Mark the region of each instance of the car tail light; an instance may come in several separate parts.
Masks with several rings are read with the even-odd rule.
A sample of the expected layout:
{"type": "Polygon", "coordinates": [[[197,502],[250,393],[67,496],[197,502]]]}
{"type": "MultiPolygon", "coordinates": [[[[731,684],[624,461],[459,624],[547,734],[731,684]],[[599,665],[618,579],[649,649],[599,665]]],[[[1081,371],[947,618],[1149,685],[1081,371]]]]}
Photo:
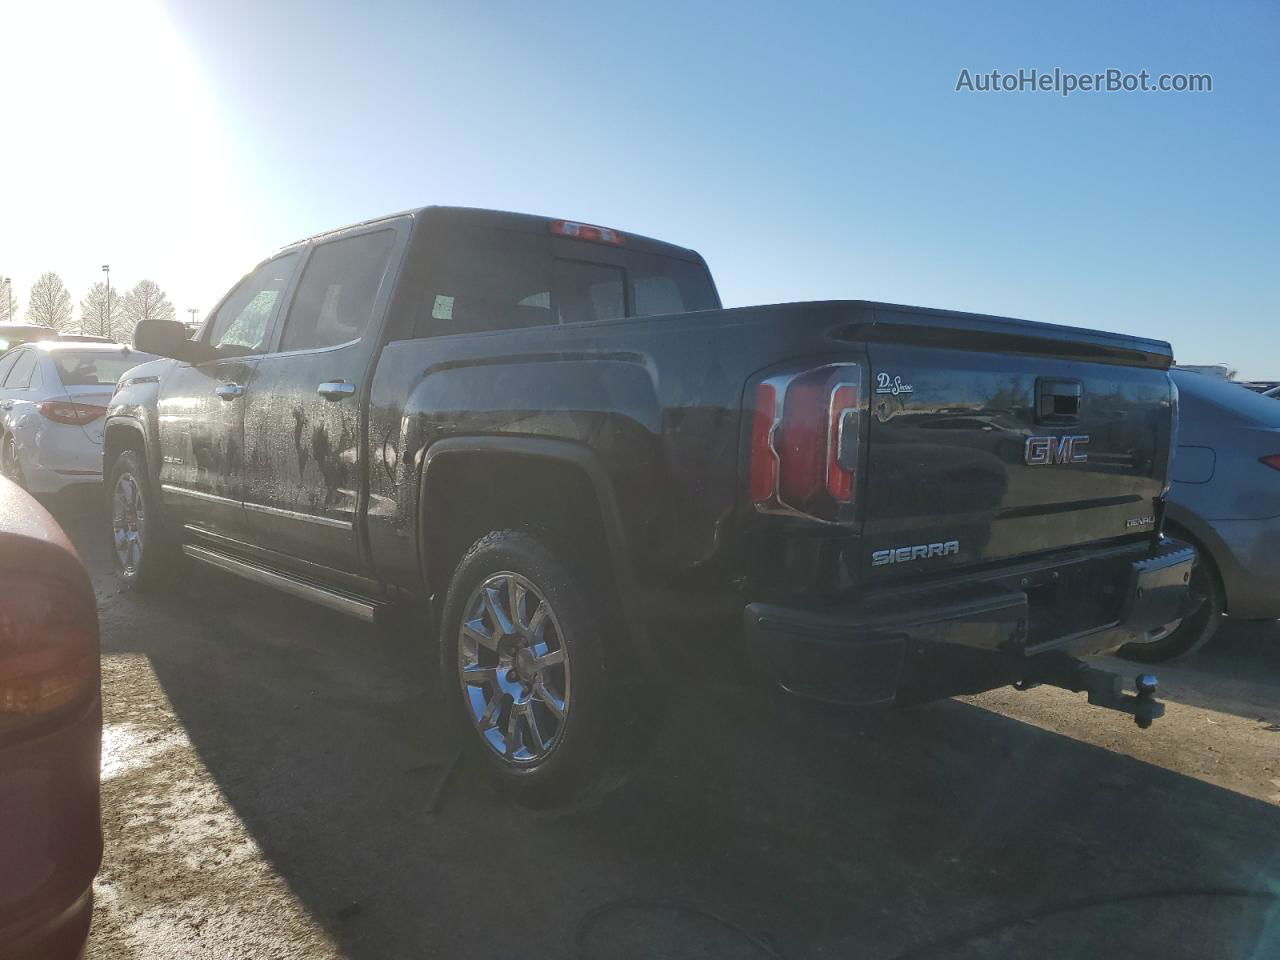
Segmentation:
{"type": "Polygon", "coordinates": [[[851,520],[856,497],[862,415],[866,405],[862,389],[861,367],[855,364],[833,364],[798,374],[772,377],[757,386],[751,424],[749,488],[752,502],[760,512],[800,514],[834,522],[851,520]]]}
{"type": "Polygon", "coordinates": [[[97,619],[92,596],[86,585],[76,586],[56,576],[10,570],[4,572],[4,587],[0,594],[0,733],[39,719],[89,695],[97,686],[99,656],[97,619]]]}
{"type": "Polygon", "coordinates": [[[1260,458],[1260,462],[1275,469],[1280,470],[1280,454],[1276,454],[1274,455],[1270,455],[1260,458]]]}
{"type": "Polygon", "coordinates": [[[551,221],[551,232],[558,235],[576,239],[621,246],[623,242],[621,233],[613,229],[577,222],[561,220],[551,221]]]}
{"type": "Polygon", "coordinates": [[[45,418],[57,423],[86,425],[105,415],[107,407],[103,406],[63,400],[57,401],[44,401],[37,404],[37,409],[45,418]]]}

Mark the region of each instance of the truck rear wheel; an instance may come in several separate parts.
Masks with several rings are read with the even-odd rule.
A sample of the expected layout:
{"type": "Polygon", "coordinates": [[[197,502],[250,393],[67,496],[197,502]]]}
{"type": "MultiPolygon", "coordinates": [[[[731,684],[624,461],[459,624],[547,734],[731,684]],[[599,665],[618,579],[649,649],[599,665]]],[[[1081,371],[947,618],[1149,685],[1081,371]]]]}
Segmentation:
{"type": "Polygon", "coordinates": [[[601,628],[610,606],[582,575],[565,563],[538,536],[523,530],[501,530],[484,535],[465,553],[452,578],[443,612],[440,650],[442,679],[453,717],[457,720],[465,749],[500,787],[526,803],[539,804],[582,799],[618,781],[625,753],[611,736],[623,693],[607,668],[606,640],[601,628]]]}

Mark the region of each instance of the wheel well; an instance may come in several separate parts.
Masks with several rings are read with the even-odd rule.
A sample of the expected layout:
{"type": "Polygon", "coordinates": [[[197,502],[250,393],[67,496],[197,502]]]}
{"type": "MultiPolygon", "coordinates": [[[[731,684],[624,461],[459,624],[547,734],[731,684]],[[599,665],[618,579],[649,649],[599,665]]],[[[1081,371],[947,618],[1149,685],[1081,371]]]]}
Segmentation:
{"type": "Polygon", "coordinates": [[[589,476],[578,466],[551,459],[506,452],[465,453],[447,455],[429,466],[424,489],[422,519],[424,572],[437,617],[454,570],[470,545],[492,529],[533,528],[563,560],[617,595],[618,586],[600,502],[589,476]]]}
{"type": "Polygon", "coordinates": [[[1210,573],[1217,588],[1223,611],[1229,614],[1227,596],[1219,566],[1211,551],[1202,540],[1184,526],[1173,520],[1166,518],[1163,525],[1166,532],[1193,545],[1197,552],[1199,562],[1203,562],[1210,573]]]}

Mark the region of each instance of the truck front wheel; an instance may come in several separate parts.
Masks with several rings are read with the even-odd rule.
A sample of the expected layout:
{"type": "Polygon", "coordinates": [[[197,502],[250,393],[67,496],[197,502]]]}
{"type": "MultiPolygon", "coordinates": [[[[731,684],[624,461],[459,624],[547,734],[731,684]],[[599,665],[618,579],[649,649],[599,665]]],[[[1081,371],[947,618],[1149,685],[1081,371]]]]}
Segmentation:
{"type": "Polygon", "coordinates": [[[619,751],[610,736],[612,714],[618,712],[620,693],[607,668],[608,654],[600,627],[610,606],[584,576],[564,562],[538,536],[523,530],[500,530],[484,535],[469,548],[454,573],[442,615],[441,674],[451,712],[458,720],[465,749],[503,789],[533,804],[578,799],[609,784],[618,771],[619,751]]]}
{"type": "Polygon", "coordinates": [[[123,582],[128,586],[148,588],[161,584],[172,574],[177,557],[152,498],[144,455],[135,449],[126,449],[117,456],[112,466],[106,490],[110,515],[113,553],[123,582]]]}

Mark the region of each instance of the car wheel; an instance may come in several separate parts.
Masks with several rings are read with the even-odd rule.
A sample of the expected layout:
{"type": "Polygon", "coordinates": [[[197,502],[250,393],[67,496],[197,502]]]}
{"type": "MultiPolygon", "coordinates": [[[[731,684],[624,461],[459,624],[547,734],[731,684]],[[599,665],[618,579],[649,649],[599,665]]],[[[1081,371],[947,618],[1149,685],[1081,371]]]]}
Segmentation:
{"type": "Polygon", "coordinates": [[[617,782],[628,752],[610,735],[619,728],[613,721],[625,696],[609,670],[607,643],[620,632],[616,625],[607,638],[601,629],[613,606],[587,579],[560,559],[537,535],[521,530],[504,530],[489,533],[470,547],[454,573],[443,612],[440,649],[442,682],[467,752],[503,790],[532,805],[581,800],[617,782]]]}
{"type": "Polygon", "coordinates": [[[1199,608],[1190,615],[1152,632],[1146,642],[1125,644],[1118,652],[1123,658],[1144,663],[1156,663],[1190,655],[1200,649],[1212,639],[1220,624],[1224,607],[1224,601],[1219,579],[1202,549],[1190,581],[1191,590],[1205,598],[1199,608]]]}
{"type": "Polygon", "coordinates": [[[113,552],[122,580],[129,586],[149,587],[160,582],[173,572],[173,556],[152,502],[143,455],[130,448],[122,452],[116,459],[111,471],[107,493],[110,513],[113,552]]]}
{"type": "Polygon", "coordinates": [[[26,489],[26,482],[18,455],[16,444],[16,440],[11,434],[4,438],[3,447],[0,451],[0,469],[6,477],[22,488],[26,489]]]}

